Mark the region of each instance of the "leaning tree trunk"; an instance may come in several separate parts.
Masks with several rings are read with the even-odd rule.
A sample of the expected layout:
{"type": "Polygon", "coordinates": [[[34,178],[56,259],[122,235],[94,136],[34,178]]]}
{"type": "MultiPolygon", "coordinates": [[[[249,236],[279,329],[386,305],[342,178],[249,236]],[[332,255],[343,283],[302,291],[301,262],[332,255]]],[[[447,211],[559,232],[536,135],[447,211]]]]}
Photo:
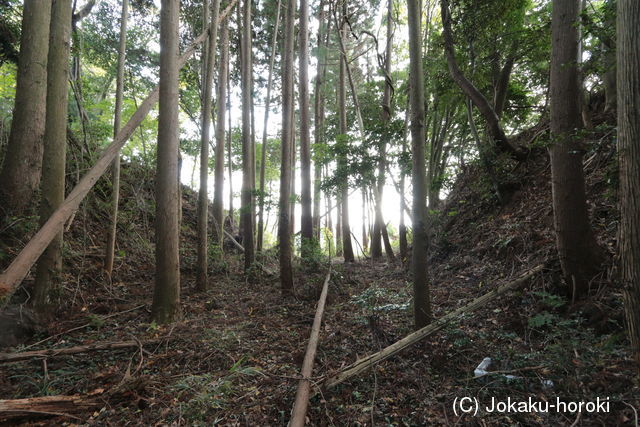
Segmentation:
{"type": "Polygon", "coordinates": [[[451,17],[449,9],[448,0],[441,0],[441,14],[443,25],[443,35],[445,52],[449,69],[453,79],[460,88],[479,110],[486,122],[489,135],[498,148],[508,153],[517,160],[524,160],[526,154],[523,150],[516,146],[509,140],[501,126],[499,118],[494,109],[483,95],[464,75],[457,64],[451,26],[451,17]]]}
{"type": "Polygon", "coordinates": [[[244,267],[247,271],[254,262],[254,244],[252,208],[253,197],[252,192],[253,183],[255,176],[252,164],[253,158],[251,123],[251,81],[252,77],[251,48],[252,44],[251,37],[251,0],[244,0],[243,9],[242,32],[241,50],[242,54],[241,68],[242,82],[242,156],[243,178],[241,193],[241,207],[240,214],[244,252],[244,267]]]}
{"type": "Polygon", "coordinates": [[[200,167],[200,186],[198,195],[197,216],[197,265],[196,288],[204,292],[208,287],[208,201],[209,151],[212,108],[213,77],[215,65],[219,8],[220,0],[213,0],[211,18],[210,23],[208,18],[209,1],[205,0],[203,5],[205,10],[203,23],[203,27],[209,24],[209,40],[204,44],[203,56],[202,78],[203,82],[201,122],[200,167]]]}
{"type": "MultiPolygon", "coordinates": [[[[122,0],[118,57],[116,83],[116,95],[114,111],[114,140],[117,135],[121,126],[121,117],[123,100],[124,78],[124,69],[126,54],[126,42],[128,11],[128,0],[122,0]]],[[[119,155],[113,160],[112,171],[112,199],[110,225],[108,233],[104,265],[105,271],[110,278],[112,275],[115,254],[115,246],[116,242],[120,179],[120,157],[119,155]]]]}
{"type": "Polygon", "coordinates": [[[179,140],[178,103],[179,95],[178,91],[179,81],[178,52],[179,0],[162,0],[160,22],[160,81],[158,127],[158,136],[156,176],[156,237],[156,273],[152,312],[152,319],[159,323],[170,323],[178,317],[180,310],[179,229],[179,190],[176,180],[178,173],[179,140]]]}
{"type": "Polygon", "coordinates": [[[617,9],[617,83],[619,87],[618,94],[618,148],[620,168],[620,197],[621,218],[619,234],[620,244],[621,274],[624,292],[624,298],[627,326],[634,355],[640,370],[640,73],[640,32],[640,4],[635,0],[618,0],[617,9]]]}
{"type": "Polygon", "coordinates": [[[599,270],[602,257],[588,218],[583,167],[583,148],[577,139],[576,130],[581,127],[580,102],[580,94],[577,65],[579,0],[554,0],[552,19],[552,50],[550,80],[551,103],[550,108],[552,144],[550,149],[554,214],[558,253],[564,275],[573,300],[585,297],[589,289],[589,283],[599,270]]]}
{"type": "MultiPolygon", "coordinates": [[[[43,225],[64,200],[65,190],[65,177],[67,113],[70,43],[72,8],[71,0],[58,0],[52,5],[47,76],[46,118],[44,142],[42,199],[40,209],[40,224],[43,225]]],[[[58,282],[62,264],[62,249],[63,235],[62,230],[52,241],[40,258],[37,266],[33,300],[33,305],[40,310],[44,309],[48,301],[48,295],[52,284],[58,282]]]]}
{"type": "Polygon", "coordinates": [[[421,1],[409,1],[408,6],[409,44],[410,62],[410,86],[412,153],[413,212],[412,218],[413,232],[413,243],[411,267],[413,276],[414,302],[414,320],[416,328],[425,327],[431,320],[431,313],[427,266],[428,233],[426,228],[427,214],[426,204],[427,188],[425,169],[424,90],[421,43],[421,1]]]}
{"type": "Polygon", "coordinates": [[[271,90],[274,66],[277,44],[277,40],[280,18],[280,10],[281,0],[278,0],[277,4],[276,17],[273,33],[270,59],[268,75],[267,92],[265,104],[265,110],[263,126],[263,131],[260,168],[260,182],[259,205],[259,215],[257,235],[257,251],[261,252],[263,248],[264,232],[264,209],[265,187],[265,178],[268,138],[268,124],[271,101],[271,90]]]}
{"type": "MultiPolygon", "coordinates": [[[[219,67],[216,106],[216,126],[215,130],[216,144],[215,148],[214,195],[213,207],[214,229],[214,238],[221,249],[224,237],[224,222],[223,201],[225,162],[225,115],[226,111],[225,102],[225,97],[227,93],[228,72],[229,40],[228,20],[226,18],[221,24],[221,29],[220,40],[221,50],[219,60],[219,67]]],[[[229,153],[229,160],[232,158],[229,153]]]]}
{"type": "Polygon", "coordinates": [[[21,215],[29,205],[40,182],[43,151],[43,137],[45,129],[45,113],[47,90],[47,58],[49,46],[49,36],[52,1],[25,0],[23,7],[22,28],[15,97],[15,104],[7,148],[2,169],[0,173],[0,219],[21,215]]]}
{"type": "Polygon", "coordinates": [[[294,34],[295,0],[286,0],[286,10],[284,32],[284,44],[282,72],[282,102],[283,106],[282,115],[281,171],[280,180],[278,235],[280,272],[281,287],[283,294],[288,295],[293,294],[292,251],[292,245],[290,231],[290,198],[292,174],[291,155],[291,149],[294,128],[293,123],[294,98],[293,89],[293,78],[294,68],[293,64],[294,48],[294,34]]]}
{"type": "Polygon", "coordinates": [[[309,55],[308,38],[309,0],[300,0],[299,25],[299,38],[298,42],[299,50],[299,91],[300,137],[301,188],[301,254],[304,259],[310,255],[314,238],[313,229],[311,183],[310,126],[309,99],[308,64],[309,55]]]}

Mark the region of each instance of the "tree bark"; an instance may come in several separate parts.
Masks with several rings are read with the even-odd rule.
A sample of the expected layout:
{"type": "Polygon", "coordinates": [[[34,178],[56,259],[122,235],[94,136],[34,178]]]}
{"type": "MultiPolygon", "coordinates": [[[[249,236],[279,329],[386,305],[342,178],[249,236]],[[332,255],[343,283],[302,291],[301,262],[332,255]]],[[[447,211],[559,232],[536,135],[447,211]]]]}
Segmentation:
{"type": "MultiPolygon", "coordinates": [[[[42,200],[40,208],[40,223],[42,226],[64,201],[65,187],[65,176],[67,116],[69,64],[72,8],[71,0],[58,0],[52,5],[47,75],[46,119],[44,141],[42,200]]],[[[33,299],[33,304],[39,311],[43,311],[48,302],[49,291],[53,285],[58,283],[62,265],[62,248],[63,238],[61,230],[40,257],[37,267],[33,299]]]]}
{"type": "Polygon", "coordinates": [[[40,181],[43,152],[43,137],[45,129],[45,113],[47,90],[47,64],[51,11],[51,1],[25,0],[23,6],[22,27],[14,107],[8,144],[0,177],[0,218],[22,215],[31,201],[40,181]]]}
{"type": "Polygon", "coordinates": [[[301,254],[304,259],[309,255],[314,236],[313,231],[311,184],[310,126],[308,70],[309,52],[308,42],[309,34],[308,22],[309,18],[309,0],[300,0],[299,17],[299,39],[298,43],[299,49],[299,89],[300,141],[301,185],[301,254]]]}
{"type": "Polygon", "coordinates": [[[253,166],[253,154],[251,124],[251,86],[252,60],[251,48],[252,44],[251,25],[251,0],[244,0],[243,8],[241,52],[242,56],[241,66],[242,96],[242,158],[243,178],[241,192],[241,205],[240,216],[242,231],[244,251],[244,269],[248,270],[254,262],[254,242],[252,209],[253,199],[252,190],[255,177],[253,166]]]}
{"type": "Polygon", "coordinates": [[[427,265],[428,244],[426,196],[427,198],[427,186],[425,170],[424,91],[423,73],[421,48],[422,44],[421,17],[422,1],[410,1],[408,5],[409,45],[410,61],[410,87],[412,154],[413,213],[412,217],[413,233],[413,244],[411,268],[413,276],[414,304],[414,321],[416,329],[426,326],[431,320],[431,312],[427,265]]]}
{"type": "MultiPolygon", "coordinates": [[[[382,215],[382,206],[383,192],[385,181],[386,157],[386,148],[387,142],[385,139],[381,144],[379,151],[378,169],[377,186],[377,197],[375,201],[375,218],[371,243],[371,258],[378,259],[382,257],[381,232],[384,225],[384,221],[382,215]]],[[[382,102],[382,121],[387,127],[392,115],[391,104],[392,81],[390,81],[391,67],[391,60],[393,41],[393,20],[392,16],[393,10],[392,0],[388,0],[387,5],[386,29],[387,33],[384,65],[385,83],[382,102]]]]}
{"type": "MultiPolygon", "coordinates": [[[[342,241],[342,253],[345,262],[355,262],[351,238],[349,218],[348,184],[347,180],[340,184],[341,227],[342,241]]],[[[339,132],[346,140],[342,142],[348,145],[347,136],[346,99],[346,92],[345,83],[347,62],[345,48],[341,48],[339,73],[338,96],[339,132]]],[[[338,30],[338,36],[343,47],[347,31],[346,14],[347,0],[344,0],[342,4],[341,21],[338,30]]],[[[347,166],[345,157],[342,156],[338,159],[340,168],[345,169],[347,166]]]]}
{"type": "Polygon", "coordinates": [[[277,4],[276,19],[273,32],[271,51],[268,75],[267,92],[265,104],[265,112],[263,126],[263,131],[261,157],[260,172],[259,219],[258,224],[257,251],[260,252],[263,250],[264,231],[264,208],[265,186],[266,157],[268,141],[268,124],[271,102],[271,90],[273,78],[273,73],[277,44],[277,38],[280,20],[281,0],[278,0],[277,4]]]}
{"type": "MultiPolygon", "coordinates": [[[[114,140],[117,135],[121,126],[121,117],[123,100],[124,82],[124,68],[126,56],[126,43],[128,12],[128,0],[122,0],[118,57],[116,83],[116,97],[114,111],[114,140]]],[[[120,169],[120,154],[113,160],[112,171],[112,190],[111,213],[110,224],[107,239],[104,267],[105,271],[110,278],[112,274],[114,261],[117,230],[117,221],[119,205],[120,169]]]]}
{"type": "Polygon", "coordinates": [[[562,268],[572,301],[587,296],[590,281],[598,271],[602,260],[602,256],[591,227],[588,216],[583,168],[583,148],[577,139],[576,130],[581,127],[579,82],[577,65],[579,0],[554,0],[552,19],[552,50],[550,80],[551,104],[551,132],[553,144],[550,149],[554,214],[558,253],[562,268]]]}
{"type": "MultiPolygon", "coordinates": [[[[226,120],[225,115],[226,111],[225,98],[227,94],[229,55],[229,33],[228,20],[226,19],[221,23],[219,68],[216,105],[216,122],[215,135],[216,139],[215,154],[215,167],[214,176],[215,180],[214,189],[213,214],[214,222],[214,238],[218,246],[222,249],[224,236],[224,216],[223,201],[225,162],[225,134],[226,120]]],[[[229,152],[229,161],[232,155],[229,152]]],[[[229,126],[229,135],[231,130],[229,126]]]]}
{"type": "Polygon", "coordinates": [[[284,33],[284,47],[282,69],[282,101],[283,105],[282,116],[281,168],[280,181],[279,211],[278,232],[279,254],[281,288],[284,295],[294,294],[293,275],[291,262],[292,254],[292,247],[290,231],[290,199],[292,174],[291,155],[291,149],[294,128],[293,119],[294,100],[293,87],[294,38],[295,0],[286,0],[286,11],[284,33]]]}
{"type": "Polygon", "coordinates": [[[621,218],[619,234],[620,244],[620,261],[626,319],[632,350],[640,371],[640,77],[639,73],[640,67],[640,4],[634,0],[617,0],[617,83],[620,87],[617,92],[618,122],[618,147],[620,171],[620,202],[621,218]]]}
{"type": "Polygon", "coordinates": [[[325,29],[325,4],[324,0],[320,0],[318,15],[319,28],[318,29],[318,44],[316,57],[318,65],[314,85],[314,131],[315,151],[316,155],[314,159],[314,186],[313,209],[313,226],[315,238],[320,242],[320,233],[321,187],[322,167],[321,160],[317,157],[318,150],[324,142],[324,91],[323,87],[326,76],[326,51],[328,43],[329,32],[329,28],[325,29]]]}
{"type": "MultiPolygon", "coordinates": [[[[220,0],[212,0],[211,21],[208,21],[209,1],[205,0],[203,6],[205,10],[203,27],[209,25],[209,37],[204,46],[204,60],[202,77],[203,83],[201,120],[200,167],[200,184],[198,196],[197,215],[197,263],[196,288],[204,292],[208,287],[208,210],[209,202],[208,189],[210,132],[212,111],[213,76],[216,56],[218,20],[220,0]]],[[[219,126],[221,122],[217,122],[217,127],[221,127],[224,132],[224,125],[219,126]]]]}
{"type": "Polygon", "coordinates": [[[177,61],[178,55],[179,0],[162,0],[160,22],[160,80],[156,188],[156,273],[152,312],[152,319],[161,324],[173,322],[179,315],[180,311],[179,228],[179,190],[177,185],[179,144],[178,100],[179,70],[177,61]]]}
{"type": "Polygon", "coordinates": [[[445,51],[448,65],[452,78],[460,88],[471,100],[481,113],[487,123],[487,130],[491,138],[499,149],[508,153],[513,157],[520,161],[524,160],[526,153],[520,148],[512,144],[506,135],[500,123],[498,115],[481,92],[464,76],[457,63],[455,56],[455,50],[451,26],[451,18],[449,10],[448,0],[441,0],[441,14],[443,25],[443,35],[445,51]]]}

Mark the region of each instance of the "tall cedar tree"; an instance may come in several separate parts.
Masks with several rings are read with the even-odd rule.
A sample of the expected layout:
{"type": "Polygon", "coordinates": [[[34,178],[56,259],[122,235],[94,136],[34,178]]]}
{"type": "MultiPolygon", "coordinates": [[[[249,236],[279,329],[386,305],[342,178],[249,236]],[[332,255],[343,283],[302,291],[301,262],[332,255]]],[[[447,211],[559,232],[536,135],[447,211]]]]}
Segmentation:
{"type": "Polygon", "coordinates": [[[413,276],[414,302],[414,320],[416,328],[424,327],[431,322],[431,311],[428,280],[427,261],[428,235],[426,227],[427,215],[426,201],[427,193],[427,188],[425,168],[425,130],[424,119],[425,115],[424,100],[424,89],[422,59],[422,34],[421,21],[422,1],[408,1],[408,10],[409,42],[410,66],[410,87],[412,154],[413,213],[412,217],[413,231],[413,246],[411,268],[413,276]]]}
{"type": "MultiPolygon", "coordinates": [[[[342,242],[342,253],[345,262],[354,262],[355,259],[352,244],[349,219],[349,205],[348,198],[349,194],[348,181],[346,178],[340,185],[341,226],[342,242]]],[[[339,72],[338,99],[339,131],[344,139],[342,143],[347,144],[346,90],[345,84],[347,60],[345,49],[341,49],[339,72]]],[[[338,28],[338,36],[342,40],[341,44],[343,47],[348,29],[347,20],[346,21],[347,0],[343,0],[341,12],[340,25],[338,28]]],[[[338,160],[341,169],[346,170],[347,165],[345,156],[342,154],[338,160]]]]}
{"type": "Polygon", "coordinates": [[[290,231],[290,198],[292,175],[291,155],[294,129],[293,119],[294,101],[293,93],[294,53],[294,38],[295,0],[286,0],[286,10],[284,32],[284,44],[282,72],[282,101],[283,105],[282,120],[281,163],[279,205],[278,238],[281,288],[284,295],[293,294],[292,251],[292,247],[290,231]]]}
{"type": "Polygon", "coordinates": [[[179,230],[179,190],[176,178],[178,174],[179,139],[178,102],[179,98],[178,37],[180,0],[162,0],[160,18],[160,75],[156,187],[156,273],[152,312],[152,319],[159,323],[170,323],[178,317],[180,312],[179,230]]]}
{"type": "Polygon", "coordinates": [[[634,355],[640,370],[640,72],[640,32],[640,3],[636,0],[618,0],[617,9],[617,65],[618,145],[620,172],[620,205],[621,211],[620,236],[620,252],[622,281],[624,285],[624,298],[627,326],[634,355]]]}
{"type": "MultiPolygon", "coordinates": [[[[317,59],[317,71],[314,83],[314,141],[316,147],[320,147],[323,142],[324,132],[324,92],[323,87],[326,76],[326,53],[329,33],[328,28],[325,32],[325,4],[324,0],[320,0],[318,12],[318,27],[316,59],[317,59]]],[[[313,205],[313,226],[315,239],[320,240],[320,223],[321,191],[322,163],[317,156],[314,160],[314,182],[313,205]]]]}
{"type": "Polygon", "coordinates": [[[301,175],[301,228],[302,256],[304,257],[308,255],[307,251],[310,249],[314,238],[313,229],[311,183],[310,129],[309,94],[308,70],[309,52],[309,31],[308,27],[309,13],[309,7],[308,0],[300,0],[299,25],[299,94],[300,128],[300,153],[301,175]]]}
{"type": "Polygon", "coordinates": [[[577,130],[581,127],[579,78],[577,65],[578,61],[578,20],[580,8],[580,0],[554,0],[552,16],[552,51],[550,77],[550,110],[552,145],[549,150],[551,159],[553,205],[558,254],[566,281],[573,301],[587,295],[590,281],[599,270],[602,256],[590,225],[588,216],[583,168],[583,157],[584,149],[578,139],[577,130]]]}
{"type": "Polygon", "coordinates": [[[241,192],[241,202],[240,217],[244,250],[244,267],[247,271],[254,262],[253,206],[253,196],[252,192],[255,175],[255,170],[253,166],[253,150],[251,124],[251,103],[252,58],[251,49],[252,44],[251,27],[251,0],[244,0],[243,9],[241,52],[242,57],[241,66],[242,94],[242,160],[243,178],[241,192]]]}
{"type": "Polygon", "coordinates": [[[0,175],[0,219],[22,214],[31,201],[40,181],[43,152],[43,138],[45,127],[45,113],[47,90],[47,64],[51,11],[52,1],[25,0],[23,7],[22,26],[14,108],[6,154],[0,175]]]}
{"type": "MultiPolygon", "coordinates": [[[[128,12],[128,0],[122,0],[119,42],[117,66],[116,87],[116,95],[114,111],[114,123],[113,128],[114,140],[121,127],[121,120],[124,86],[124,70],[126,55],[126,43],[128,12]]],[[[118,155],[114,160],[112,166],[112,196],[111,215],[106,247],[104,267],[105,271],[109,277],[111,277],[114,263],[117,228],[117,221],[119,205],[120,169],[120,156],[118,155]]]]}
{"type": "Polygon", "coordinates": [[[203,82],[201,121],[200,170],[200,183],[197,210],[197,268],[196,287],[200,290],[206,290],[208,286],[208,199],[209,151],[212,110],[213,77],[215,64],[219,8],[221,0],[212,0],[212,6],[211,19],[209,23],[209,1],[203,1],[204,12],[203,27],[209,26],[209,36],[203,47],[202,76],[203,82]]]}
{"type": "MultiPolygon", "coordinates": [[[[59,0],[53,3],[51,14],[47,72],[46,120],[44,142],[42,199],[40,209],[40,225],[44,224],[55,210],[63,203],[65,192],[65,174],[69,63],[72,9],[71,0],[59,0]]],[[[41,310],[46,306],[51,285],[58,281],[62,263],[62,232],[59,232],[40,257],[37,266],[33,300],[33,305],[41,310]]]]}
{"type": "Polygon", "coordinates": [[[276,8],[276,18],[273,32],[270,59],[269,66],[264,118],[263,127],[262,143],[260,169],[259,215],[257,235],[257,251],[259,252],[263,250],[264,230],[264,216],[265,186],[265,178],[268,140],[268,124],[271,102],[271,89],[273,78],[273,74],[277,45],[277,38],[280,20],[281,0],[278,0],[276,8]]]}
{"type": "Polygon", "coordinates": [[[218,81],[216,105],[216,126],[215,131],[216,135],[215,158],[213,215],[214,221],[214,237],[217,243],[221,248],[224,237],[224,223],[223,200],[225,163],[224,165],[225,143],[225,98],[227,91],[228,76],[229,40],[229,34],[228,19],[227,18],[221,23],[220,36],[220,49],[218,81]]]}

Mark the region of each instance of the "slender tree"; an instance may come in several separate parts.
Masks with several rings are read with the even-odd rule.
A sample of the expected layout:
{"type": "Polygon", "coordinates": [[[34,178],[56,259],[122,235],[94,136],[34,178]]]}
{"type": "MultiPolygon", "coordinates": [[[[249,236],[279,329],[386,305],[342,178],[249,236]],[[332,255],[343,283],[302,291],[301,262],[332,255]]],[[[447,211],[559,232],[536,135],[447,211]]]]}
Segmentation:
{"type": "MultiPolygon", "coordinates": [[[[376,184],[377,188],[373,195],[376,196],[375,205],[375,218],[372,236],[371,237],[371,254],[372,258],[377,259],[382,257],[382,247],[381,242],[382,228],[385,227],[382,210],[383,192],[385,182],[386,166],[386,151],[387,141],[383,140],[380,144],[378,166],[378,175],[376,184]]],[[[386,44],[384,62],[384,68],[385,82],[382,103],[382,112],[381,116],[383,123],[387,124],[390,122],[392,114],[391,105],[391,96],[393,88],[393,83],[390,76],[391,72],[391,60],[393,41],[393,9],[392,0],[388,0],[387,4],[386,31],[386,44]]]]}
{"type": "Polygon", "coordinates": [[[410,87],[412,155],[413,213],[412,217],[413,233],[413,246],[411,267],[413,276],[414,302],[414,320],[416,328],[425,327],[431,320],[431,312],[427,265],[428,234],[426,229],[427,215],[426,203],[427,189],[425,166],[425,146],[424,118],[425,114],[424,101],[424,89],[422,59],[422,31],[421,27],[422,1],[409,1],[408,7],[409,44],[410,64],[410,87]]]}
{"type": "Polygon", "coordinates": [[[179,0],[162,0],[160,18],[160,76],[156,186],[156,273],[152,312],[152,319],[159,323],[170,323],[178,317],[180,310],[179,229],[179,190],[177,185],[179,144],[178,99],[179,72],[178,59],[179,0]]]}
{"type": "Polygon", "coordinates": [[[294,100],[293,89],[294,38],[295,0],[286,0],[286,10],[284,30],[284,44],[282,72],[282,102],[283,106],[282,119],[281,164],[279,207],[278,237],[281,288],[284,295],[293,294],[293,277],[291,261],[292,255],[292,248],[290,230],[290,197],[292,173],[291,156],[291,149],[294,129],[293,118],[294,100]]]}
{"type": "Polygon", "coordinates": [[[309,36],[308,22],[309,18],[309,7],[308,0],[300,0],[299,25],[299,97],[300,125],[300,153],[301,175],[301,220],[302,256],[305,257],[314,239],[313,227],[312,206],[310,136],[309,88],[308,75],[309,48],[308,44],[309,36]]]}
{"type": "MultiPolygon", "coordinates": [[[[215,132],[216,136],[215,157],[215,182],[213,208],[214,226],[214,237],[217,243],[221,248],[224,237],[224,220],[223,203],[225,155],[225,96],[227,95],[228,69],[229,45],[229,37],[228,18],[221,23],[219,68],[216,107],[216,125],[215,132]]],[[[232,159],[229,153],[229,161],[232,159]]]]}
{"type": "Polygon", "coordinates": [[[203,27],[209,25],[209,37],[203,48],[203,57],[202,78],[203,82],[201,121],[200,168],[200,184],[197,209],[197,268],[196,287],[200,290],[206,290],[208,286],[208,202],[209,149],[212,108],[213,77],[215,64],[219,8],[220,0],[212,0],[211,20],[208,19],[209,11],[209,1],[203,1],[204,13],[203,27]]]}
{"type": "Polygon", "coordinates": [[[479,110],[486,122],[488,134],[498,148],[508,153],[515,158],[519,160],[523,160],[526,154],[520,147],[516,147],[509,139],[503,129],[495,109],[478,89],[468,80],[459,67],[456,58],[455,48],[451,25],[451,17],[448,0],[441,0],[441,14],[443,26],[443,35],[445,52],[449,69],[453,79],[460,88],[479,110]]]}
{"type": "Polygon", "coordinates": [[[51,12],[51,1],[25,0],[23,6],[22,26],[14,110],[6,153],[0,174],[0,218],[22,214],[31,201],[40,181],[43,152],[43,138],[45,127],[45,111],[47,91],[47,61],[51,12]]]}
{"type": "Polygon", "coordinates": [[[554,0],[552,16],[552,50],[550,80],[551,102],[550,100],[552,145],[550,149],[554,214],[558,253],[565,278],[573,300],[584,297],[589,289],[589,282],[598,271],[602,256],[589,221],[587,207],[582,159],[584,152],[575,130],[580,128],[582,123],[580,112],[580,92],[577,65],[579,0],[554,0]]]}
{"type": "MultiPolygon", "coordinates": [[[[328,41],[329,31],[328,27],[325,34],[325,1],[321,0],[318,11],[318,33],[317,38],[318,43],[316,56],[317,62],[317,71],[314,82],[314,139],[316,150],[320,147],[324,140],[324,92],[323,87],[326,76],[326,52],[328,41]]],[[[313,226],[315,238],[320,242],[320,226],[321,192],[322,163],[316,154],[314,161],[314,182],[313,205],[313,226]]]]}
{"type": "MultiPolygon", "coordinates": [[[[348,183],[346,179],[340,184],[341,227],[342,241],[342,252],[345,262],[353,262],[355,259],[352,244],[349,219],[348,183]]],[[[347,61],[345,48],[341,49],[339,72],[338,99],[339,131],[344,139],[343,143],[347,144],[346,90],[345,85],[347,61]]],[[[344,42],[347,32],[346,11],[347,7],[346,0],[343,0],[341,15],[340,26],[337,28],[341,46],[344,46],[344,42]]],[[[346,167],[346,158],[340,155],[339,162],[339,167],[344,170],[346,167]]]]}
{"type": "Polygon", "coordinates": [[[640,73],[640,32],[640,3],[634,0],[618,0],[617,9],[617,68],[618,144],[620,175],[620,201],[621,219],[619,232],[621,271],[627,327],[634,355],[640,371],[640,73]]]}
{"type": "Polygon", "coordinates": [[[241,53],[242,59],[241,63],[242,87],[242,156],[243,178],[241,193],[241,206],[240,215],[244,252],[244,269],[248,270],[254,261],[254,243],[252,207],[253,201],[252,189],[255,177],[255,170],[253,166],[253,154],[251,123],[251,85],[252,75],[251,48],[252,44],[251,39],[251,0],[244,0],[243,7],[241,53]]]}
{"type": "MultiPolygon", "coordinates": [[[[128,0],[122,0],[117,68],[116,85],[116,95],[114,111],[114,140],[120,130],[124,87],[124,68],[126,56],[126,42],[128,11],[128,0]]],[[[112,195],[110,225],[108,233],[104,266],[105,271],[109,277],[111,277],[114,263],[118,213],[120,178],[120,156],[118,155],[114,160],[112,166],[112,195]]]]}
{"type": "MultiPolygon", "coordinates": [[[[51,12],[49,48],[48,50],[47,75],[46,119],[44,139],[44,149],[42,199],[40,209],[40,225],[44,224],[55,210],[63,203],[65,192],[65,171],[68,87],[70,43],[72,10],[71,0],[59,0],[53,3],[51,12]]],[[[42,309],[46,306],[51,285],[58,282],[62,264],[62,247],[63,237],[61,231],[51,242],[38,261],[34,291],[33,302],[35,307],[42,309]]]]}
{"type": "Polygon", "coordinates": [[[259,217],[257,235],[257,251],[259,252],[263,250],[264,230],[264,214],[265,182],[266,158],[268,139],[268,124],[271,102],[271,89],[273,78],[273,73],[277,44],[277,40],[280,18],[281,0],[278,0],[277,4],[276,17],[273,33],[268,75],[267,91],[265,105],[265,110],[263,126],[262,144],[260,168],[260,182],[259,205],[259,217]]]}

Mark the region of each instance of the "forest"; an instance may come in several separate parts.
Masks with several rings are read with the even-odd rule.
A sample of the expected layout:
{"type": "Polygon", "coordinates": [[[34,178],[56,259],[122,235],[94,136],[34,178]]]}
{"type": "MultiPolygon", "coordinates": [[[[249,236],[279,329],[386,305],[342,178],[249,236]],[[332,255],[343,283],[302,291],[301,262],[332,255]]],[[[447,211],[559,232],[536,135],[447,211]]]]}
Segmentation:
{"type": "Polygon", "coordinates": [[[232,425],[347,426],[490,425],[639,426],[640,401],[640,0],[0,0],[0,425],[232,425]]]}

